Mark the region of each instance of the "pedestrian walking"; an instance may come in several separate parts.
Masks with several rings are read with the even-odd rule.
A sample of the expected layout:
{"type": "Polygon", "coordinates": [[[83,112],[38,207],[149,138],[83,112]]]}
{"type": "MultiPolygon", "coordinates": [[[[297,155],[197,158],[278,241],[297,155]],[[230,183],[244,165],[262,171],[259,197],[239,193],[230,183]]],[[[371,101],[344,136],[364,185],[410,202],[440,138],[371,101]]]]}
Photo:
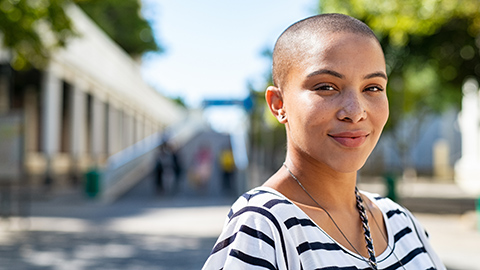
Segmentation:
{"type": "Polygon", "coordinates": [[[234,175],[236,167],[235,164],[233,153],[231,147],[228,146],[223,149],[220,154],[219,161],[221,170],[222,178],[222,190],[226,193],[231,195],[234,191],[234,175]]]}
{"type": "Polygon", "coordinates": [[[155,178],[154,176],[155,182],[155,190],[157,194],[163,194],[165,190],[164,183],[164,167],[163,155],[164,153],[163,146],[160,146],[158,152],[157,150],[157,154],[155,162],[155,178]]]}
{"type": "Polygon", "coordinates": [[[212,152],[210,147],[206,144],[200,146],[194,156],[193,165],[189,174],[190,180],[195,188],[196,189],[201,192],[205,192],[208,184],[211,178],[213,164],[212,159],[212,152]]]}
{"type": "Polygon", "coordinates": [[[176,150],[171,147],[170,148],[170,153],[172,161],[172,168],[174,179],[174,191],[178,193],[180,190],[182,178],[182,173],[183,169],[180,161],[179,158],[178,150],[176,150]]]}

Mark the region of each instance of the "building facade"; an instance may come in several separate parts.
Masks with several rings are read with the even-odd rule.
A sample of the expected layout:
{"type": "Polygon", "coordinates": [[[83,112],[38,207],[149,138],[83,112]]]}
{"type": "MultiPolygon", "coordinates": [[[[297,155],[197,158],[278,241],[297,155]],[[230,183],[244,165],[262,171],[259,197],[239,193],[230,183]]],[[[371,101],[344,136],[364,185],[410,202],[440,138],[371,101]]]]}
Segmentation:
{"type": "Polygon", "coordinates": [[[25,173],[35,182],[50,184],[60,184],[78,180],[85,171],[93,167],[101,168],[107,165],[108,158],[134,145],[148,143],[149,138],[168,127],[181,122],[186,116],[186,111],[151,88],[141,77],[139,63],[134,60],[98,28],[76,5],[70,5],[66,9],[79,36],[70,40],[66,47],[54,51],[47,66],[41,70],[32,70],[25,72],[19,72],[12,69],[9,64],[8,51],[4,49],[0,56],[0,114],[21,113],[23,120],[23,157],[25,173]]]}

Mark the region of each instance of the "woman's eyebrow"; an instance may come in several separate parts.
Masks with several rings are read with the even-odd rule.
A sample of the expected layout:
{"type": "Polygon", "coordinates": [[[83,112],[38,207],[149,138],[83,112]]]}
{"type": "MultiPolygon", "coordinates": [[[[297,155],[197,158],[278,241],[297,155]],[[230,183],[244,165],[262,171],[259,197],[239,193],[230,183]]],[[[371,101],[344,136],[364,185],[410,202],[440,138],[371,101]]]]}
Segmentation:
{"type": "Polygon", "coordinates": [[[383,78],[386,80],[388,80],[387,75],[383,72],[373,72],[375,73],[367,74],[368,75],[364,76],[364,79],[369,79],[378,77],[383,78]]]}
{"type": "Polygon", "coordinates": [[[344,77],[345,76],[335,71],[327,69],[319,69],[321,70],[317,70],[307,75],[307,77],[312,77],[317,75],[326,74],[330,75],[343,79],[344,77]]]}
{"type": "MultiPolygon", "coordinates": [[[[319,69],[307,75],[307,77],[312,77],[318,75],[326,74],[330,75],[343,79],[344,77],[345,76],[340,73],[329,69],[319,69]]],[[[387,76],[384,72],[378,71],[380,72],[376,72],[368,74],[364,76],[364,79],[369,79],[378,77],[388,80],[387,76]]]]}

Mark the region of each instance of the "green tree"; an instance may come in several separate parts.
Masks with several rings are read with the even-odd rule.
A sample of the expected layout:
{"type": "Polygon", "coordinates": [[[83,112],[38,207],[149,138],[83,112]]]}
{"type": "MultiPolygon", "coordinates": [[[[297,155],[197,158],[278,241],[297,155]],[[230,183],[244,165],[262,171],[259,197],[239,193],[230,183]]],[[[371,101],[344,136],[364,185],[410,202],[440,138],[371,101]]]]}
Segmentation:
{"type": "Polygon", "coordinates": [[[150,51],[163,52],[162,48],[156,41],[153,34],[152,29],[148,22],[141,16],[141,6],[139,0],[74,0],[99,26],[108,35],[122,47],[126,52],[135,57],[139,56],[150,51]]]}
{"type": "MultiPolygon", "coordinates": [[[[260,88],[256,88],[252,85],[247,86],[253,101],[253,107],[249,113],[249,120],[250,126],[249,130],[250,142],[250,147],[249,154],[250,164],[256,164],[252,170],[256,170],[256,175],[260,175],[260,181],[254,185],[258,185],[275,172],[282,163],[285,157],[286,139],[285,126],[279,123],[275,117],[271,113],[265,100],[265,91],[268,86],[273,85],[271,69],[265,75],[265,80],[263,84],[260,88]]],[[[273,52],[269,49],[262,50],[261,55],[271,61],[273,52]]]]}
{"type": "MultiPolygon", "coordinates": [[[[0,0],[0,37],[1,47],[8,49],[11,57],[11,64],[13,68],[18,70],[27,69],[32,66],[39,67],[44,65],[53,49],[65,45],[68,39],[78,36],[72,28],[72,22],[65,12],[64,6],[72,2],[68,0],[0,0]],[[43,37],[49,32],[48,39],[43,37]]],[[[140,15],[140,2],[136,0],[124,0],[120,1],[110,0],[74,0],[102,29],[128,53],[135,57],[149,51],[156,51],[161,52],[162,48],[158,45],[153,36],[151,27],[145,19],[140,15]]]]}
{"type": "Polygon", "coordinates": [[[68,38],[74,36],[71,26],[71,22],[63,8],[65,4],[66,0],[33,1],[21,0],[0,0],[0,34],[1,46],[10,49],[12,67],[16,69],[25,69],[31,65],[40,66],[45,62],[51,48],[57,46],[63,46],[68,38]],[[45,32],[45,28],[52,29],[53,39],[46,43],[42,36],[45,32]]]}
{"type": "Polygon", "coordinates": [[[408,156],[411,144],[423,121],[427,115],[441,112],[451,107],[460,108],[462,95],[462,86],[465,80],[471,77],[478,78],[480,74],[479,50],[480,46],[480,0],[474,0],[406,0],[402,1],[392,0],[377,1],[369,0],[347,0],[343,1],[323,0],[319,2],[319,11],[325,13],[334,12],[348,14],[365,22],[372,28],[379,38],[385,53],[389,78],[388,92],[390,103],[391,115],[386,129],[395,137],[404,162],[404,167],[410,166],[408,156]],[[406,119],[416,119],[412,132],[407,135],[399,135],[399,125],[406,119]]]}

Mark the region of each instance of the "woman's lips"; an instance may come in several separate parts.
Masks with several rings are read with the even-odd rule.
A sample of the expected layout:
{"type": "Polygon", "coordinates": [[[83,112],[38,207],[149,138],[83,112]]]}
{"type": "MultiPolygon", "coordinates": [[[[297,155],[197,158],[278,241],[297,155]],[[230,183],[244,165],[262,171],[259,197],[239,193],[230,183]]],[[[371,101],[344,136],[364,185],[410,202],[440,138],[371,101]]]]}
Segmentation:
{"type": "Polygon", "coordinates": [[[369,133],[362,131],[356,131],[350,132],[342,132],[330,134],[328,134],[329,136],[342,145],[346,147],[353,148],[360,147],[365,142],[367,137],[368,137],[369,133]]]}

